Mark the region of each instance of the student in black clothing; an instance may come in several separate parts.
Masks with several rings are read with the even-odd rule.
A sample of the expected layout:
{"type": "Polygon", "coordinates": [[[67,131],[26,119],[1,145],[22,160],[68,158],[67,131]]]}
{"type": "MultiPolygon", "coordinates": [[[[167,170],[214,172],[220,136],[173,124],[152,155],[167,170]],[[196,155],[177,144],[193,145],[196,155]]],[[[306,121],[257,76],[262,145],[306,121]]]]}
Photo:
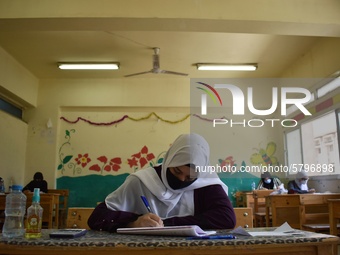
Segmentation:
{"type": "Polygon", "coordinates": [[[26,185],[23,189],[23,191],[29,191],[33,192],[34,190],[34,188],[40,188],[40,191],[46,193],[47,193],[48,189],[48,185],[46,181],[43,178],[43,174],[40,172],[36,172],[34,175],[33,180],[26,185]]]}

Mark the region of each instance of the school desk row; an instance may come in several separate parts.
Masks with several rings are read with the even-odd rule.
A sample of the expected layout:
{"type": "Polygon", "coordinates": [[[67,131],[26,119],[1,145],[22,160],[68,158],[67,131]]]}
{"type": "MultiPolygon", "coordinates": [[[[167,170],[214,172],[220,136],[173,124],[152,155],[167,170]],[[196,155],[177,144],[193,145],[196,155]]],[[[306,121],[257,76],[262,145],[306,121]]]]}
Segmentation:
{"type": "Polygon", "coordinates": [[[266,214],[266,226],[280,226],[282,223],[287,222],[294,228],[318,232],[323,231],[330,232],[336,234],[337,229],[335,228],[337,221],[337,209],[339,208],[340,198],[340,194],[334,193],[328,194],[300,194],[278,195],[270,195],[265,198],[266,214]]]}
{"type": "Polygon", "coordinates": [[[340,194],[334,193],[296,194],[272,195],[273,190],[257,190],[249,192],[239,192],[236,197],[237,205],[243,208],[252,208],[253,212],[254,222],[254,227],[273,226],[278,226],[287,221],[292,227],[317,232],[329,232],[333,224],[333,233],[336,233],[337,221],[331,221],[335,223],[330,224],[331,220],[336,218],[336,209],[340,207],[340,194]],[[329,200],[333,200],[332,204],[329,200]]]}

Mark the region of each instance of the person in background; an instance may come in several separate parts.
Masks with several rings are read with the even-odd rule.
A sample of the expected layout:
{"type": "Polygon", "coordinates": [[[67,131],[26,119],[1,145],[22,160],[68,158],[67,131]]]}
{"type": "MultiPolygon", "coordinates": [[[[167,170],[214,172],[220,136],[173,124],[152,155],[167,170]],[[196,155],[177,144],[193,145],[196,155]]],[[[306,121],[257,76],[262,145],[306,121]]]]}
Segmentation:
{"type": "Polygon", "coordinates": [[[23,192],[33,192],[34,190],[34,188],[40,188],[40,191],[46,193],[48,192],[48,185],[46,181],[44,180],[43,175],[41,172],[36,172],[34,175],[33,180],[28,183],[23,189],[23,192]]]}
{"type": "Polygon", "coordinates": [[[296,176],[295,180],[292,180],[288,182],[288,194],[294,194],[299,193],[297,194],[311,193],[315,193],[315,189],[309,189],[307,184],[308,180],[309,179],[306,171],[301,171],[297,173],[296,176]]]}
{"type": "Polygon", "coordinates": [[[146,168],[130,174],[120,187],[106,197],[105,201],[98,205],[88,219],[88,224],[91,229],[113,232],[122,227],[156,227],[190,225],[197,225],[204,229],[234,229],[236,222],[235,214],[228,196],[228,188],[219,178],[216,173],[196,170],[196,166],[205,167],[209,166],[210,149],[208,143],[202,136],[195,134],[183,134],[176,139],[167,152],[161,165],[146,168]],[[141,196],[145,196],[149,202],[151,209],[151,213],[143,203],[141,196]]]}
{"type": "Polygon", "coordinates": [[[281,182],[278,177],[277,179],[276,177],[273,178],[269,172],[264,172],[261,174],[261,178],[258,184],[257,188],[258,190],[269,189],[279,189],[280,184],[281,186],[281,182]]]}

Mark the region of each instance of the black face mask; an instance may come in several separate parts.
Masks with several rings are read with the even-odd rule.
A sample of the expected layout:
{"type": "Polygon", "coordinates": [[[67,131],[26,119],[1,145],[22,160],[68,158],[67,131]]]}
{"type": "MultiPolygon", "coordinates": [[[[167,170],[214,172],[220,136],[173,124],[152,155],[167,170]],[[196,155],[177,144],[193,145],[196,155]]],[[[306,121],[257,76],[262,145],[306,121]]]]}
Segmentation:
{"type": "Polygon", "coordinates": [[[197,180],[195,179],[191,181],[183,181],[179,180],[175,175],[173,175],[169,168],[166,172],[166,176],[169,186],[174,190],[181,189],[186,187],[190,185],[194,182],[197,180]]]}

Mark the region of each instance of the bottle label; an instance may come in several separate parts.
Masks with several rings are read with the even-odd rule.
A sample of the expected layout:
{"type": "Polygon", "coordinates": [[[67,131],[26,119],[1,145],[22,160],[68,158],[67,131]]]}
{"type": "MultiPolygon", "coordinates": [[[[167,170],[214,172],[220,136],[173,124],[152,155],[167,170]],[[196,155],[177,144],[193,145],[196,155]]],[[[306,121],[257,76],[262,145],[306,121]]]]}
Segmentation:
{"type": "Polygon", "coordinates": [[[38,215],[37,215],[34,214],[29,217],[28,216],[27,222],[27,226],[26,233],[40,233],[41,231],[41,220],[38,215]]]}

